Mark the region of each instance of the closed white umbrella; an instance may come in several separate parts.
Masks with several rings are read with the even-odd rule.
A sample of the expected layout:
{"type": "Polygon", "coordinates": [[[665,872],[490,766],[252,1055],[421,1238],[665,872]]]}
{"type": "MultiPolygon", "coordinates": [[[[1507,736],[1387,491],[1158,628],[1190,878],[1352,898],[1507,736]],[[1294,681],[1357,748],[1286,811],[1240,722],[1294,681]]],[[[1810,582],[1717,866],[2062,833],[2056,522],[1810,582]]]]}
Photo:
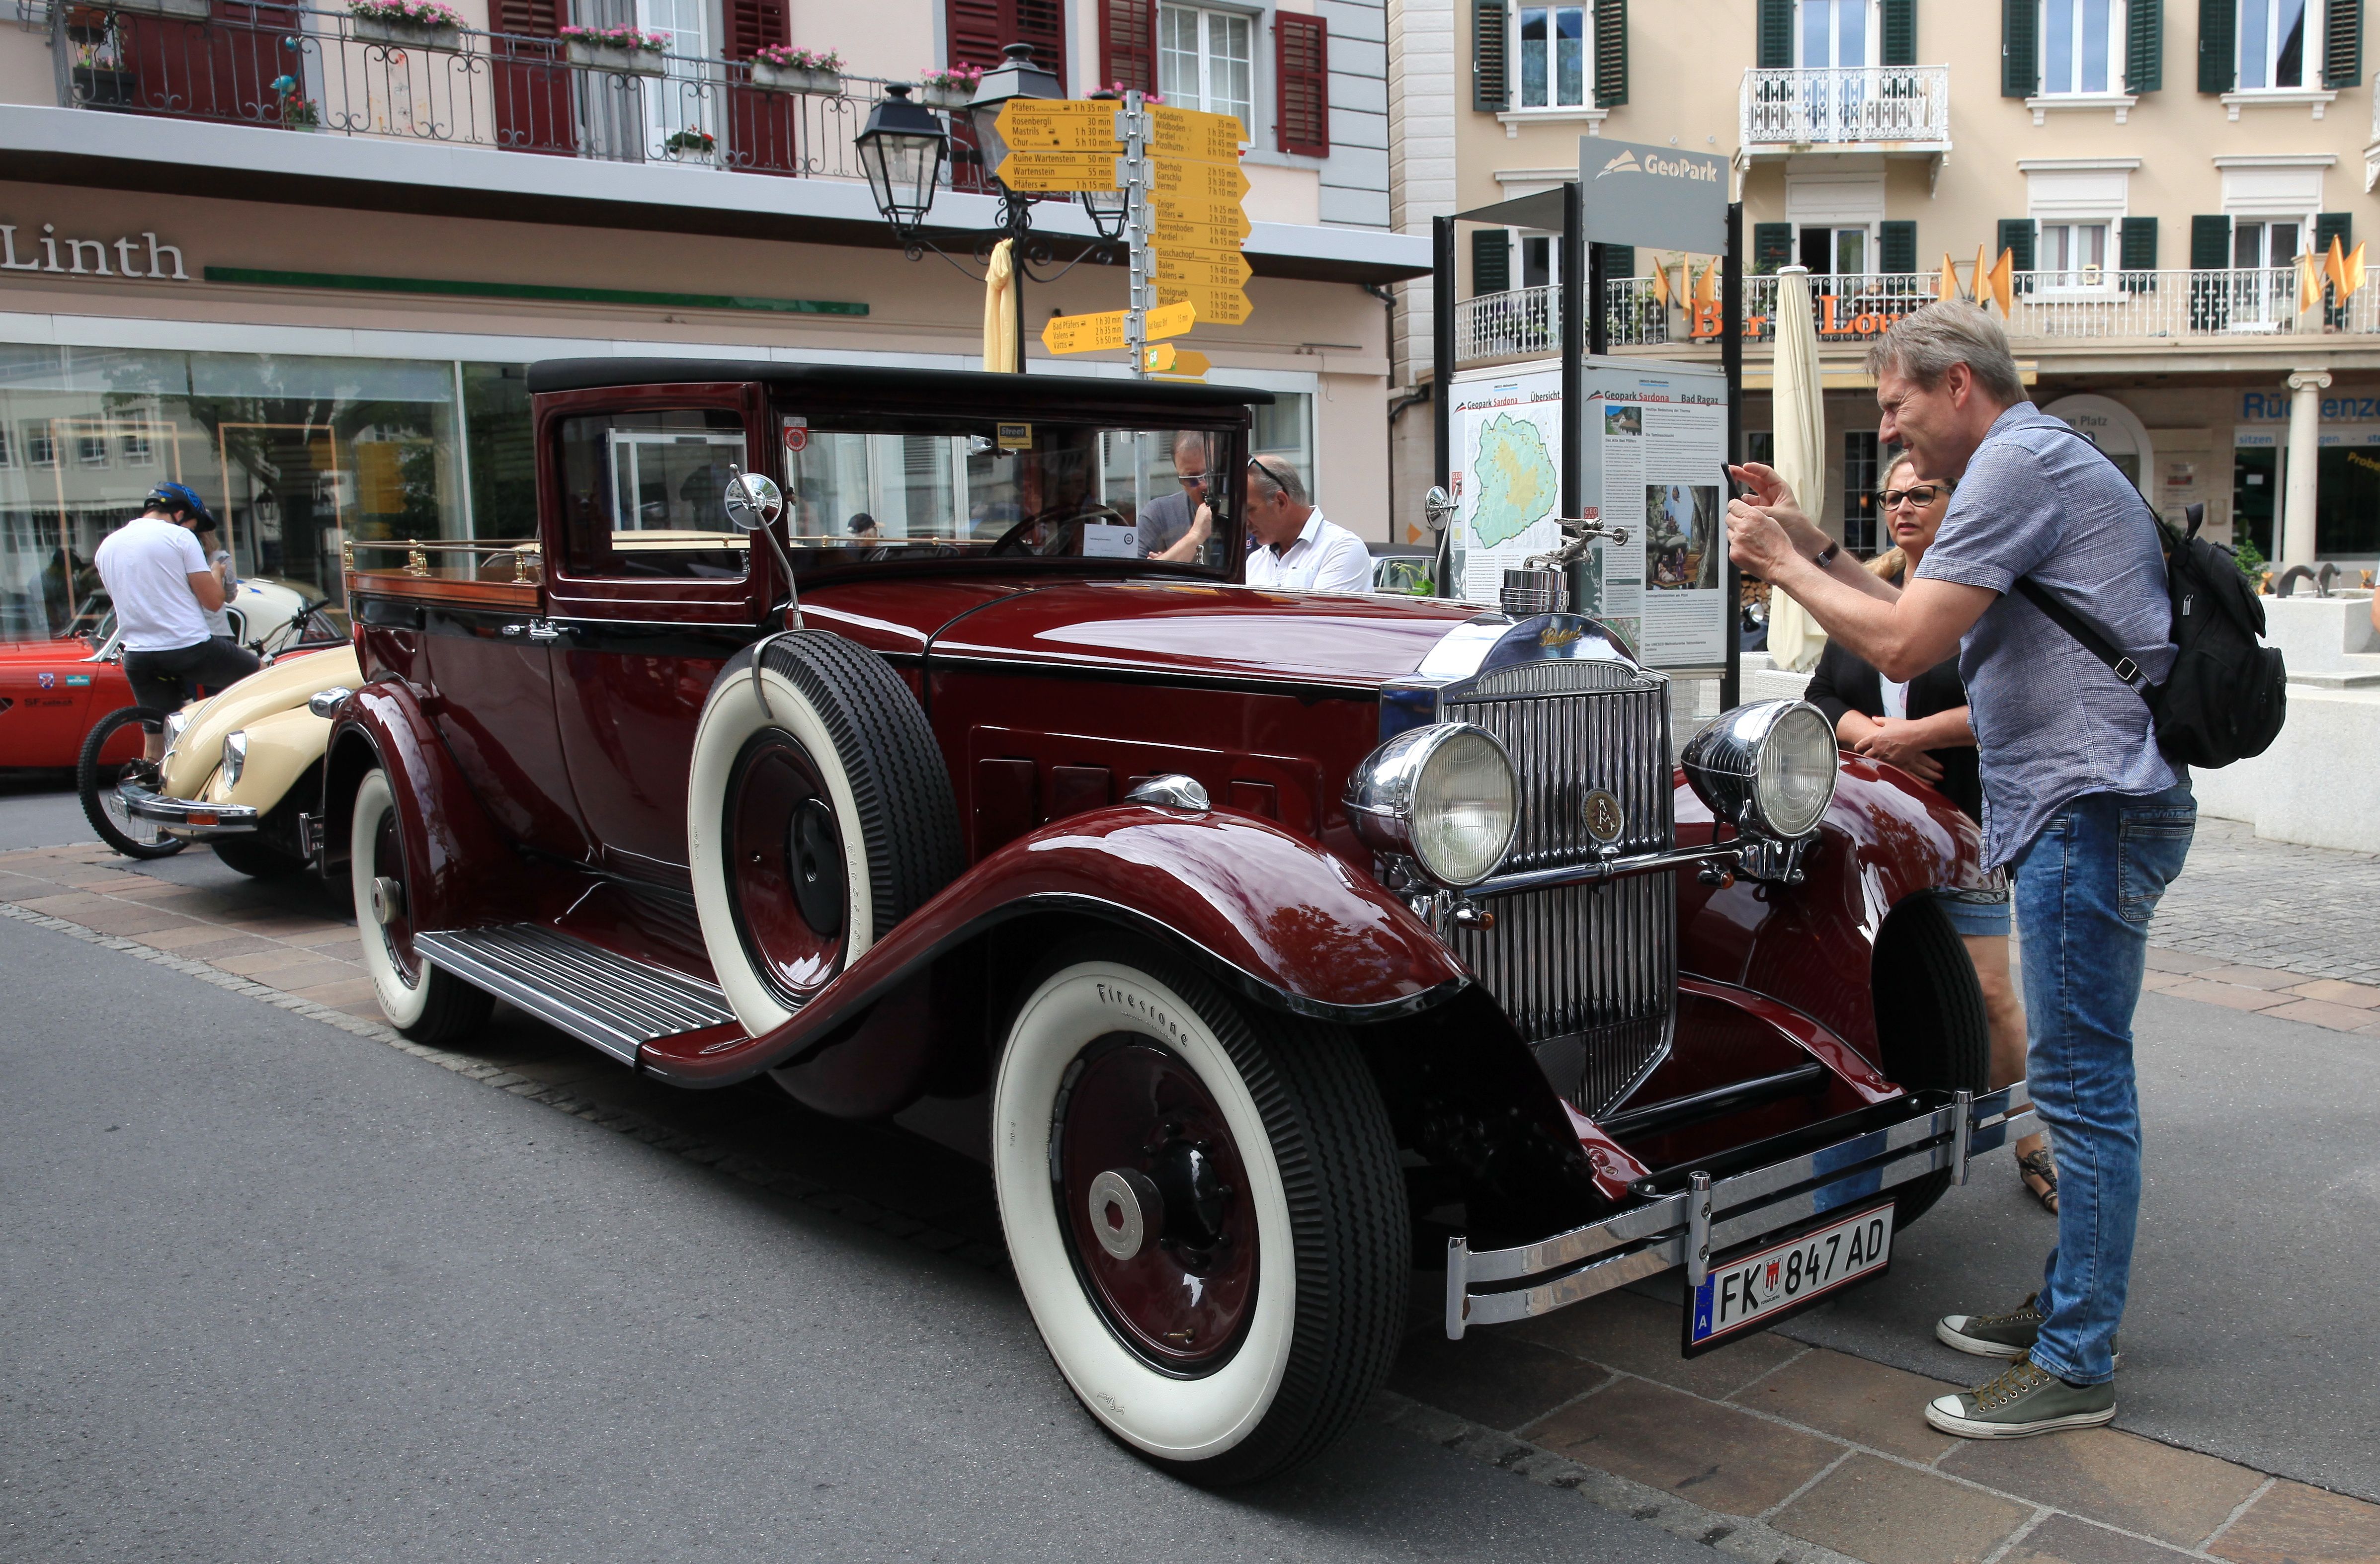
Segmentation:
{"type": "MultiPolygon", "coordinates": [[[[1772,389],[1773,466],[1790,487],[1803,513],[1815,522],[1824,515],[1826,464],[1824,404],[1818,360],[1818,346],[1806,267],[1791,265],[1779,269],[1775,323],[1772,389]]],[[[1786,593],[1771,592],[1768,641],[1769,651],[1778,668],[1799,672],[1813,668],[1827,641],[1824,631],[1786,593]]]]}

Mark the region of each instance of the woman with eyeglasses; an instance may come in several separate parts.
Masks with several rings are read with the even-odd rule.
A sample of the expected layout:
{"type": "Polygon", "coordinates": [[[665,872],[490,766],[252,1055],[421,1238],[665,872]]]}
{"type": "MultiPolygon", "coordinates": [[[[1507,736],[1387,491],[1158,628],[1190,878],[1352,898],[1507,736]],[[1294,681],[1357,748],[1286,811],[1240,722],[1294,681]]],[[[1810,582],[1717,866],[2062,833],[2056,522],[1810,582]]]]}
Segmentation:
{"type": "MultiPolygon", "coordinates": [[[[1902,685],[1884,679],[1875,667],[1830,639],[1815,669],[1806,695],[1833,722],[1842,748],[1890,764],[1936,787],[1972,818],[1980,818],[1982,797],[1978,752],[1955,656],[1902,685]]],[[[1941,892],[1938,902],[1965,945],[1975,967],[1989,1022],[1994,1086],[2023,1077],[2027,1024],[2010,975],[2010,903],[2004,876],[1998,876],[1988,891],[1941,892]]],[[[1905,455],[1888,465],[1877,499],[1893,545],[1868,567],[1896,585],[1913,573],[1944,521],[1953,484],[1922,477],[1905,455]]],[[[2018,1167],[2027,1191],[2053,1214],[2057,1209],[2057,1175],[2044,1135],[2037,1133],[2015,1144],[2018,1167]]]]}

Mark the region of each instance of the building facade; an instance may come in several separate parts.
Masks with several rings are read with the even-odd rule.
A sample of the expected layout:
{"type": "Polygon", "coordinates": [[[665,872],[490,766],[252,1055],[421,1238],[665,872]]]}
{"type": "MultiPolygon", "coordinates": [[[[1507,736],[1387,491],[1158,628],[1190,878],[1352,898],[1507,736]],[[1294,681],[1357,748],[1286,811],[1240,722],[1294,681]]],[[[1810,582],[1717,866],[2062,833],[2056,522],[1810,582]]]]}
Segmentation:
{"type": "MultiPolygon", "coordinates": [[[[1778,266],[1797,261],[1813,272],[1829,406],[1828,525],[1862,552],[1876,543],[1875,412],[1860,354],[1889,320],[1935,297],[1946,256],[1971,297],[1978,253],[2012,260],[2007,326],[2039,403],[2091,435],[2168,517],[2202,502],[2213,537],[2252,540],[2266,556],[2370,568],[2380,551],[2380,278],[2342,301],[2332,288],[2304,309],[2299,256],[2379,236],[2380,105],[2364,68],[2362,0],[1393,0],[1390,35],[1438,39],[1436,58],[1391,60],[1392,219],[1401,230],[1575,178],[1582,135],[1718,151],[1730,156],[1747,227],[1748,427],[1766,428],[1767,331],[1778,266]]],[[[1459,238],[1458,357],[1464,366],[1545,355],[1558,340],[1558,236],[1469,226],[1459,238]]],[[[1680,290],[1709,259],[1612,249],[1608,309],[1615,352],[1716,357],[1680,290]]],[[[1429,375],[1427,284],[1406,285],[1395,344],[1401,386],[1429,375]]],[[[1397,443],[1399,482],[1426,481],[1430,459],[1427,420],[1412,419],[1397,443]]]]}
{"type": "MultiPolygon", "coordinates": [[[[226,517],[242,572],[282,576],[336,599],[343,541],[528,535],[534,491],[523,367],[542,358],[651,354],[979,368],[983,303],[979,256],[998,216],[964,115],[965,83],[918,89],[949,115],[954,146],[927,224],[934,246],[907,256],[872,200],[852,140],[890,85],[999,63],[1004,44],[1028,42],[1073,97],[1120,82],[1243,120],[1252,312],[1240,325],[1200,325],[1186,341],[1213,359],[1212,380],[1273,391],[1257,443],[1302,465],[1334,518],[1387,536],[1385,284],[1427,271],[1427,246],[1389,233],[1385,16],[1378,0],[1267,0],[1219,5],[1092,0],[455,0],[461,27],[408,32],[328,0],[319,8],[218,0],[126,0],[107,7],[28,2],[0,44],[0,595],[10,635],[40,631],[96,543],[159,480],[190,482],[226,517]],[[629,27],[649,45],[606,51],[568,30],[629,27]],[[829,67],[770,64],[781,47],[840,56],[829,67]]],[[[1024,289],[1028,371],[1123,375],[1120,353],[1050,358],[1037,339],[1047,317],[1122,308],[1127,278],[1078,205],[1055,198],[1035,206],[1034,230],[1053,250],[1024,289]]]]}

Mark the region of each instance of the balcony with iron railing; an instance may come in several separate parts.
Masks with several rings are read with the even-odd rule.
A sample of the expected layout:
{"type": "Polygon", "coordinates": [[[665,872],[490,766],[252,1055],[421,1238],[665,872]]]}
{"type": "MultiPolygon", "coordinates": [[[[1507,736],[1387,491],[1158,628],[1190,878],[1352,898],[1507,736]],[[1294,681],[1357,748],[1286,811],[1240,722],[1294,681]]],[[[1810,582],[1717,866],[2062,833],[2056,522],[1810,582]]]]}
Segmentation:
{"type": "Polygon", "coordinates": [[[1741,86],[1740,144],[1747,156],[1797,150],[1902,149],[1930,152],[1947,146],[1949,139],[1949,69],[1947,65],[1746,70],[1741,86]]]}
{"type": "MultiPolygon", "coordinates": [[[[457,29],[400,32],[344,12],[216,0],[210,16],[159,15],[172,0],[137,0],[123,6],[55,4],[19,14],[50,32],[59,106],[115,114],[261,127],[293,133],[491,148],[535,154],[812,178],[862,179],[854,140],[887,83],[844,73],[805,76],[736,61],[653,52],[592,49],[572,40],[457,29]]],[[[936,103],[953,122],[953,152],[942,174],[946,188],[984,188],[965,115],[936,103]]]]}
{"type": "MultiPolygon", "coordinates": [[[[2018,273],[2006,329],[2012,343],[2037,350],[2069,341],[2245,343],[2263,338],[2380,334],[2380,286],[2363,288],[2340,306],[2325,300],[2301,313],[2299,269],[2285,268],[2018,273]]],[[[1560,346],[1559,289],[1548,285],[1485,295],[1457,303],[1456,336],[1458,364],[1553,356],[1560,346]]],[[[1850,277],[1813,276],[1814,316],[1822,345],[1856,346],[1936,297],[1938,274],[1920,273],[1850,277]]],[[[1665,305],[1648,276],[1614,282],[1607,287],[1607,321],[1611,347],[1716,346],[1716,332],[1707,325],[1697,336],[1694,315],[1674,286],[1665,305]]],[[[1744,280],[1747,344],[1770,344],[1779,279],[1757,274],[1744,280]]]]}

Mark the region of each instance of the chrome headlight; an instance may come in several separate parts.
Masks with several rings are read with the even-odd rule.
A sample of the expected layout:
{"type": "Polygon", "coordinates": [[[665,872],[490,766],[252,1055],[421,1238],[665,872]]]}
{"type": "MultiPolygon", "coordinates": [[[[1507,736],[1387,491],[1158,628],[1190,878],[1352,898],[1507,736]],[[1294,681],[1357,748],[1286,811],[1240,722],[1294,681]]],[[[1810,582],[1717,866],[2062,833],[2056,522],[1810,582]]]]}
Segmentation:
{"type": "Polygon", "coordinates": [[[308,698],[307,708],[313,716],[324,719],[335,719],[341,706],[354,692],[347,686],[334,685],[317,692],[308,698]]]}
{"type": "Polygon", "coordinates": [[[237,787],[248,753],[248,736],[242,729],[229,734],[224,738],[220,765],[226,791],[237,787]]]}
{"type": "Polygon", "coordinates": [[[1346,790],[1345,804],[1356,835],[1376,851],[1414,860],[1431,879],[1447,887],[1467,887],[1486,879],[1503,862],[1516,829],[1518,787],[1513,765],[1500,744],[1485,730],[1468,723],[1430,725],[1408,731],[1381,746],[1356,769],[1346,790]]]}
{"type": "Polygon", "coordinates": [[[1694,736],[1682,751],[1682,765],[1690,784],[1717,818],[1748,834],[1786,842],[1815,833],[1830,802],[1839,772],[1834,734],[1822,711],[1805,701],[1777,699],[1744,704],[1719,716],[1694,736]]]}
{"type": "Polygon", "coordinates": [[[169,758],[176,749],[180,738],[189,723],[189,713],[184,709],[168,713],[163,721],[162,730],[164,740],[164,755],[169,758]]]}

